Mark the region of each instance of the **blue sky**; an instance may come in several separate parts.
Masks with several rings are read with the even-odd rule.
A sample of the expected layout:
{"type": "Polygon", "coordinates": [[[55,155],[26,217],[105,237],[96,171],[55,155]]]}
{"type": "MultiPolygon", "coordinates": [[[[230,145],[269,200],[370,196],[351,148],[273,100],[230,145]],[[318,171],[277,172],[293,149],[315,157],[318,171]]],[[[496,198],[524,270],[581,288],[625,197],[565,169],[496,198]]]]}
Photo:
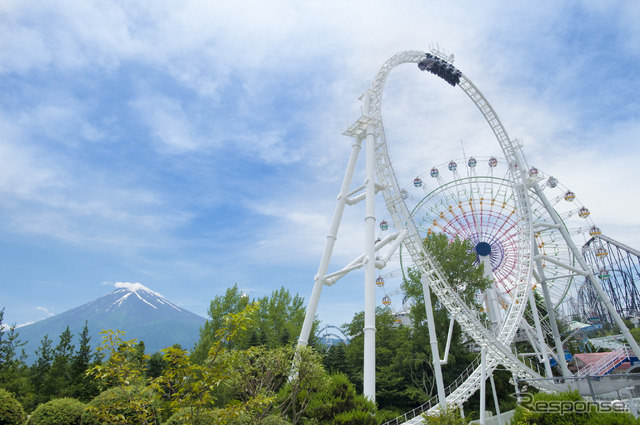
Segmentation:
{"type": "MultiPolygon", "coordinates": [[[[352,141],[341,133],[360,116],[360,97],[386,59],[403,50],[426,50],[437,44],[456,57],[455,64],[478,86],[493,105],[511,136],[522,139],[527,162],[555,176],[574,192],[606,234],[640,248],[637,189],[640,123],[640,3],[632,1],[594,2],[546,1],[524,6],[513,2],[335,1],[148,1],[136,2],[4,0],[0,6],[0,306],[5,306],[5,322],[23,324],[63,312],[114,290],[114,282],[139,282],[203,317],[211,300],[235,283],[251,295],[259,298],[281,287],[309,298],[352,141]]],[[[383,112],[391,154],[399,177],[409,180],[433,166],[461,156],[461,139],[468,155],[501,155],[487,125],[462,92],[407,64],[393,72],[386,85],[383,112]]],[[[324,290],[318,314],[323,323],[341,325],[362,309],[362,273],[357,273],[324,290]]],[[[362,252],[362,211],[356,207],[345,216],[331,270],[341,267],[362,252]]]]}

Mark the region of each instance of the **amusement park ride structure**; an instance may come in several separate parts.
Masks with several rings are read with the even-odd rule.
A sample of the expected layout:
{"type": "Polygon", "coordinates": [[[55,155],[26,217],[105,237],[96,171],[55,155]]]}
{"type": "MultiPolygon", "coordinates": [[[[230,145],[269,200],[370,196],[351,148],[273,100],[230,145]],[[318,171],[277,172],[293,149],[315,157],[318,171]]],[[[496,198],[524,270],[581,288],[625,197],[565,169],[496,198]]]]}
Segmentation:
{"type": "MultiPolygon", "coordinates": [[[[564,376],[569,375],[561,339],[554,313],[575,281],[586,279],[613,323],[617,326],[635,354],[640,357],[640,349],[594,273],[573,240],[565,219],[555,206],[556,198],[548,198],[549,189],[558,188],[557,180],[528,165],[523,155],[521,141],[510,138],[493,108],[475,85],[453,65],[453,57],[435,48],[428,53],[413,50],[398,53],[385,62],[363,98],[363,114],[344,134],[353,138],[352,148],[298,343],[307,345],[323,287],[332,285],[353,270],[364,269],[364,396],[375,401],[375,323],[377,270],[385,269],[393,256],[399,253],[404,267],[410,266],[420,272],[425,300],[433,293],[481,351],[480,361],[450,388],[445,389],[440,370],[442,362],[438,357],[433,360],[438,392],[437,402],[428,404],[423,410],[437,409],[444,404],[459,406],[479,389],[481,393],[481,422],[483,422],[485,382],[499,364],[509,369],[516,379],[524,379],[546,391],[564,390],[566,386],[548,380],[520,360],[512,350],[511,345],[518,331],[526,333],[544,366],[547,377],[551,377],[550,357],[556,359],[564,376]],[[484,116],[501,148],[504,159],[488,158],[489,174],[476,171],[476,158],[464,158],[467,177],[452,178],[452,184],[440,181],[441,190],[430,190],[417,197],[399,184],[389,153],[381,112],[382,94],[388,76],[395,67],[411,63],[441,78],[452,86],[461,88],[484,116]],[[425,249],[423,240],[430,231],[470,240],[475,246],[479,261],[485,264],[485,274],[496,283],[485,293],[485,307],[490,320],[484,322],[476,310],[465,303],[446,279],[435,257],[425,249]],[[327,273],[345,208],[363,201],[365,205],[363,253],[339,271],[327,273]],[[350,188],[364,141],[365,149],[365,180],[355,189],[350,188]],[[376,221],[375,198],[381,193],[390,223],[376,221]],[[534,291],[543,299],[547,317],[539,317],[534,291]],[[376,228],[378,224],[382,230],[395,229],[389,236],[376,241],[376,228]],[[544,337],[545,326],[553,332],[553,348],[548,347],[544,337]],[[493,172],[498,161],[506,167],[503,175],[493,172]]],[[[435,329],[430,326],[430,338],[434,354],[438,353],[435,329]]],[[[425,176],[418,176],[413,182],[413,188],[422,188],[425,176]]],[[[567,202],[574,201],[575,195],[567,190],[560,196],[567,202]]],[[[576,216],[587,219],[589,211],[582,207],[575,211],[576,216]]],[[[458,163],[451,161],[447,168],[455,175],[458,163]]],[[[435,167],[428,175],[438,180],[439,170],[435,167]]],[[[419,419],[407,418],[406,423],[418,423],[419,419]]],[[[431,314],[429,302],[425,302],[428,318],[431,314]]]]}

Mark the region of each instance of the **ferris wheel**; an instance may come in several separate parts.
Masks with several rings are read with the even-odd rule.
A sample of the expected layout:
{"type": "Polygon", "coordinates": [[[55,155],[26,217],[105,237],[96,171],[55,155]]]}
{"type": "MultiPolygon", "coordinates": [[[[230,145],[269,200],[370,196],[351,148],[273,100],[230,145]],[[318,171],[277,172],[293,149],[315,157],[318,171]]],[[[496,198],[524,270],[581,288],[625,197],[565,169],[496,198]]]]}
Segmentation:
{"type": "MultiPolygon", "coordinates": [[[[499,364],[505,366],[518,378],[531,380],[534,385],[553,391],[559,389],[555,384],[540,380],[541,375],[520,361],[511,350],[510,345],[519,328],[536,282],[540,284],[550,312],[564,299],[571,286],[571,276],[580,275],[596,281],[593,273],[580,255],[566,222],[574,214],[588,221],[589,211],[583,207],[562,212],[557,206],[564,202],[575,202],[575,195],[568,190],[554,197],[549,196],[546,189],[557,189],[560,183],[527,164],[521,149],[521,142],[510,138],[493,108],[474,84],[452,64],[454,58],[434,49],[429,53],[414,51],[401,52],[384,63],[363,99],[363,115],[343,134],[355,138],[350,156],[299,340],[301,346],[307,343],[322,289],[333,285],[352,270],[364,269],[365,288],[364,353],[364,394],[375,401],[375,293],[378,270],[384,269],[394,253],[402,246],[402,253],[421,274],[425,295],[432,292],[466,332],[482,349],[482,363],[448,394],[439,388],[440,403],[460,404],[484,386],[484,381],[499,364]],[[445,174],[437,168],[428,172],[442,190],[429,190],[426,176],[418,176],[412,183],[414,188],[422,188],[422,193],[413,196],[398,180],[390,156],[381,112],[382,92],[388,75],[395,67],[409,63],[417,64],[419,69],[436,75],[452,86],[461,88],[479,110],[489,125],[502,151],[503,161],[487,159],[490,174],[480,177],[477,171],[478,159],[464,159],[466,182],[456,161],[452,161],[446,165],[456,184],[437,180],[445,174]],[[475,310],[465,303],[446,279],[439,264],[423,244],[424,235],[435,230],[473,240],[476,245],[478,254],[494,273],[505,309],[500,315],[500,325],[489,329],[475,310]],[[365,201],[365,225],[364,252],[340,270],[329,273],[328,268],[345,208],[365,201]],[[350,189],[362,143],[366,143],[365,159],[366,163],[365,182],[355,189],[350,189]],[[375,195],[382,194],[389,223],[376,222],[375,195]],[[376,241],[376,225],[394,232],[376,241]],[[498,174],[497,165],[502,163],[507,167],[498,174]]],[[[619,317],[616,321],[636,352],[640,354],[640,349],[619,317]]],[[[555,328],[556,344],[563,353],[558,332],[555,328]]]]}
{"type": "MultiPolygon", "coordinates": [[[[404,187],[405,201],[418,230],[423,238],[432,233],[444,233],[451,239],[457,238],[468,240],[474,248],[482,242],[490,245],[490,262],[493,278],[500,293],[503,307],[511,298],[511,293],[517,285],[514,272],[519,262],[517,204],[509,175],[509,165],[505,159],[496,157],[472,157],[455,159],[433,167],[418,175],[404,187]]],[[[564,186],[554,177],[535,167],[530,167],[527,171],[529,178],[537,181],[573,239],[582,244],[599,230],[592,222],[589,209],[581,204],[575,194],[564,186]]],[[[564,264],[576,265],[574,254],[558,230],[554,227],[542,229],[545,223],[551,223],[552,219],[545,205],[534,191],[530,189],[529,196],[534,232],[534,240],[541,255],[557,259],[564,264]]],[[[555,310],[571,296],[576,294],[576,286],[585,280],[582,276],[569,273],[557,263],[543,260],[542,265],[549,282],[549,288],[555,310]]],[[[412,259],[402,255],[402,247],[399,256],[400,271],[405,272],[412,264],[412,259]]],[[[398,275],[398,272],[390,272],[382,277],[398,275]]]]}

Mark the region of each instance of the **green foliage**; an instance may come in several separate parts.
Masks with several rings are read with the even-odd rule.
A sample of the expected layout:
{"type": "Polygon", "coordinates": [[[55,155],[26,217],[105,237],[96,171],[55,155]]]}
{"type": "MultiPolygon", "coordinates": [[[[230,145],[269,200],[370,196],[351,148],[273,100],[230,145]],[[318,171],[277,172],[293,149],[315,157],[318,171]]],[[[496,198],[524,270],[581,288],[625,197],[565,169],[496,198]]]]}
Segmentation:
{"type": "Polygon", "coordinates": [[[108,386],[116,386],[123,387],[141,385],[145,384],[144,372],[148,356],[141,354],[137,346],[137,340],[123,340],[125,332],[118,330],[104,330],[100,333],[103,335],[101,345],[96,349],[99,353],[107,358],[107,363],[95,365],[87,371],[87,374],[101,381],[108,386]]]}
{"type": "Polygon", "coordinates": [[[22,347],[26,343],[19,340],[19,333],[16,331],[15,324],[6,329],[3,323],[4,317],[4,307],[0,311],[0,386],[15,394],[21,399],[29,392],[28,384],[28,380],[26,376],[27,367],[24,361],[26,356],[22,347]]]}
{"type": "Polygon", "coordinates": [[[39,405],[56,398],[72,397],[84,402],[88,402],[101,392],[98,383],[85,375],[93,356],[93,352],[89,344],[90,337],[86,322],[84,328],[80,335],[79,345],[76,352],[72,343],[72,337],[68,326],[60,335],[58,344],[54,347],[53,342],[48,335],[44,336],[36,350],[37,358],[31,367],[25,370],[23,375],[28,383],[28,388],[24,389],[21,400],[27,411],[32,411],[39,405]]]}
{"type": "Polygon", "coordinates": [[[22,406],[15,397],[15,396],[4,389],[0,387],[0,424],[7,425],[22,425],[27,417],[22,406]]]}
{"type": "Polygon", "coordinates": [[[302,418],[314,397],[323,389],[326,384],[326,373],[323,369],[321,359],[318,353],[310,347],[306,346],[299,346],[295,350],[292,362],[291,374],[287,384],[279,391],[277,400],[279,404],[278,407],[283,416],[287,416],[294,425],[298,423],[302,418]]]}
{"type": "MultiPolygon", "coordinates": [[[[424,241],[425,247],[440,265],[445,278],[449,284],[465,302],[468,305],[474,305],[479,308],[475,296],[490,285],[490,281],[483,276],[484,270],[482,264],[476,265],[476,255],[471,242],[459,238],[449,239],[446,234],[432,233],[427,236],[424,241]]],[[[417,301],[421,306],[416,305],[415,310],[422,313],[417,317],[425,321],[424,312],[424,298],[419,271],[411,268],[408,273],[408,278],[403,284],[403,288],[406,294],[417,301]]]]}
{"type": "Polygon", "coordinates": [[[640,424],[640,420],[635,419],[630,413],[605,411],[599,411],[595,405],[588,405],[577,391],[550,394],[546,393],[539,393],[527,398],[518,406],[510,423],[514,425],[553,425],[559,424],[572,425],[589,425],[593,424],[604,425],[635,425],[640,424]],[[552,411],[554,405],[559,409],[552,411]]]}
{"type": "Polygon", "coordinates": [[[69,375],[68,396],[76,398],[81,401],[88,402],[99,394],[100,390],[97,382],[86,375],[86,371],[89,369],[93,357],[93,353],[90,344],[91,337],[89,335],[88,325],[86,321],[83,329],[80,334],[78,347],[70,361],[69,375]]]}
{"type": "MultiPolygon", "coordinates": [[[[255,321],[247,328],[246,332],[236,338],[231,345],[228,341],[229,348],[244,349],[254,346],[264,346],[272,348],[288,345],[299,335],[304,319],[305,314],[304,299],[296,295],[292,295],[284,288],[274,291],[271,295],[252,301],[234,285],[222,296],[218,296],[211,302],[208,312],[209,319],[201,329],[200,338],[192,353],[193,361],[200,364],[206,359],[209,349],[216,341],[216,332],[224,325],[223,318],[229,314],[241,312],[249,303],[257,302],[260,307],[256,314],[255,321]]],[[[310,337],[310,345],[315,345],[315,338],[310,337]]]]}
{"type": "Polygon", "coordinates": [[[99,419],[103,423],[118,423],[123,416],[142,424],[152,424],[157,423],[157,413],[152,392],[145,388],[146,382],[144,372],[147,357],[136,340],[123,340],[124,332],[117,330],[106,330],[101,332],[103,336],[102,344],[97,350],[108,358],[107,363],[95,365],[87,371],[87,375],[92,376],[107,386],[115,387],[110,390],[104,392],[89,404],[88,410],[92,413],[92,417],[99,419]],[[106,400],[110,399],[117,400],[117,406],[113,406],[106,400]]]}
{"type": "MultiPolygon", "coordinates": [[[[387,308],[378,308],[376,314],[376,400],[380,408],[397,408],[404,410],[424,402],[429,396],[434,386],[428,340],[425,333],[416,334],[416,329],[396,325],[392,312],[387,308]]],[[[362,392],[364,337],[362,330],[364,326],[364,315],[361,311],[355,315],[351,323],[344,325],[345,332],[351,339],[350,345],[345,346],[345,364],[342,369],[356,386],[356,392],[362,392]]]]}
{"type": "Polygon", "coordinates": [[[69,398],[59,398],[50,401],[37,407],[30,416],[28,421],[28,425],[80,425],[82,416],[85,409],[85,404],[75,399],[69,398]]]}
{"type": "Polygon", "coordinates": [[[16,362],[20,362],[24,357],[18,350],[26,343],[19,340],[19,334],[15,330],[15,325],[10,326],[8,332],[5,329],[3,325],[4,315],[4,306],[0,311],[0,371],[2,371],[16,362]]]}
{"type": "Polygon", "coordinates": [[[336,415],[332,423],[338,425],[377,425],[380,423],[371,412],[364,411],[360,410],[355,411],[343,412],[336,415]]]}
{"type": "Polygon", "coordinates": [[[215,410],[202,410],[199,415],[198,419],[194,422],[192,419],[192,413],[190,408],[181,408],[174,413],[163,425],[186,425],[190,424],[203,425],[217,425],[221,423],[219,416],[215,410]]]}
{"type": "Polygon", "coordinates": [[[229,385],[234,395],[244,402],[262,398],[263,404],[260,409],[252,411],[250,423],[260,423],[275,414],[289,417],[294,425],[298,423],[306,411],[310,403],[325,384],[326,373],[322,367],[320,355],[309,347],[299,347],[287,346],[270,349],[260,346],[238,352],[232,376],[229,381],[229,385]]]}
{"type": "Polygon", "coordinates": [[[346,352],[346,345],[342,343],[338,344],[332,345],[327,348],[324,355],[323,360],[323,365],[326,370],[330,373],[347,373],[346,352]]]}
{"type": "Polygon", "coordinates": [[[376,423],[370,421],[373,414],[376,411],[375,404],[367,400],[361,395],[357,394],[354,386],[345,374],[338,373],[330,376],[326,384],[318,394],[314,396],[308,407],[305,417],[310,420],[314,421],[318,424],[325,424],[344,423],[336,421],[342,421],[351,420],[357,418],[365,418],[365,422],[359,423],[376,423]]]}
{"type": "Polygon", "coordinates": [[[228,351],[229,343],[234,341],[249,326],[259,307],[257,304],[249,304],[241,312],[228,314],[221,322],[221,327],[216,331],[215,338],[209,350],[208,356],[204,364],[196,364],[191,361],[187,352],[178,347],[170,347],[164,350],[163,359],[166,365],[163,375],[154,380],[153,387],[159,392],[164,392],[169,398],[168,409],[172,412],[182,408],[186,408],[184,415],[194,425],[198,423],[201,412],[214,408],[214,390],[225,380],[229,378],[232,368],[236,363],[237,353],[228,351]]]}
{"type": "MultiPolygon", "coordinates": [[[[165,368],[167,367],[167,363],[163,358],[163,352],[154,352],[150,357],[147,363],[146,375],[148,379],[152,379],[160,377],[164,372],[165,368]]],[[[181,348],[177,343],[173,348],[181,348]]]]}
{"type": "Polygon", "coordinates": [[[236,284],[231,288],[227,289],[224,296],[216,296],[211,302],[208,311],[209,318],[200,331],[200,339],[193,350],[192,357],[194,362],[203,363],[207,358],[210,348],[216,341],[216,334],[218,330],[223,328],[225,317],[230,314],[237,313],[243,310],[249,303],[249,298],[241,293],[236,284]]]}
{"type": "Polygon", "coordinates": [[[449,406],[446,406],[445,408],[434,413],[422,415],[425,420],[425,423],[429,425],[465,425],[469,424],[469,419],[463,418],[458,408],[449,406]]]}
{"type": "Polygon", "coordinates": [[[82,416],[82,425],[125,424],[143,425],[159,424],[160,422],[158,411],[154,395],[149,389],[137,387],[114,387],[103,392],[91,401],[88,405],[82,416]]]}
{"type": "Polygon", "coordinates": [[[266,418],[262,421],[262,425],[289,425],[292,423],[291,422],[284,418],[278,415],[271,415],[266,418]]]}
{"type": "Polygon", "coordinates": [[[48,379],[54,357],[52,345],[52,341],[46,334],[41,341],[39,346],[35,353],[38,357],[36,361],[30,369],[30,377],[34,390],[35,396],[31,402],[27,409],[31,410],[39,404],[44,403],[50,399],[52,394],[56,388],[52,386],[50,380],[48,379]]]}
{"type": "Polygon", "coordinates": [[[633,337],[637,343],[640,343],[640,327],[631,327],[630,330],[630,332],[633,337]]]}

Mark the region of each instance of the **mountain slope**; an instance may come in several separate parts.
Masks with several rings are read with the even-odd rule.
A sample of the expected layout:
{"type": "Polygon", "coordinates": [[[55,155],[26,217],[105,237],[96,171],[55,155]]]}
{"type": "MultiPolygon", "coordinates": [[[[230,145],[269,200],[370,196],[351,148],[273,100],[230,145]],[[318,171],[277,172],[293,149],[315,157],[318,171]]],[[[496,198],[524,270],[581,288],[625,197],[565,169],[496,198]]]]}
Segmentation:
{"type": "Polygon", "coordinates": [[[191,349],[198,340],[200,327],[205,323],[206,319],[179,307],[165,299],[159,294],[138,283],[116,283],[116,290],[93,301],[60,314],[17,329],[21,341],[28,341],[24,347],[28,357],[28,363],[32,362],[38,357],[35,353],[45,335],[49,336],[54,347],[58,344],[60,335],[68,325],[73,336],[73,344],[77,347],[79,334],[87,321],[93,349],[101,343],[100,330],[111,329],[125,331],[124,339],[136,339],[144,342],[147,353],[153,353],[174,344],[179,344],[185,349],[191,349]]]}

